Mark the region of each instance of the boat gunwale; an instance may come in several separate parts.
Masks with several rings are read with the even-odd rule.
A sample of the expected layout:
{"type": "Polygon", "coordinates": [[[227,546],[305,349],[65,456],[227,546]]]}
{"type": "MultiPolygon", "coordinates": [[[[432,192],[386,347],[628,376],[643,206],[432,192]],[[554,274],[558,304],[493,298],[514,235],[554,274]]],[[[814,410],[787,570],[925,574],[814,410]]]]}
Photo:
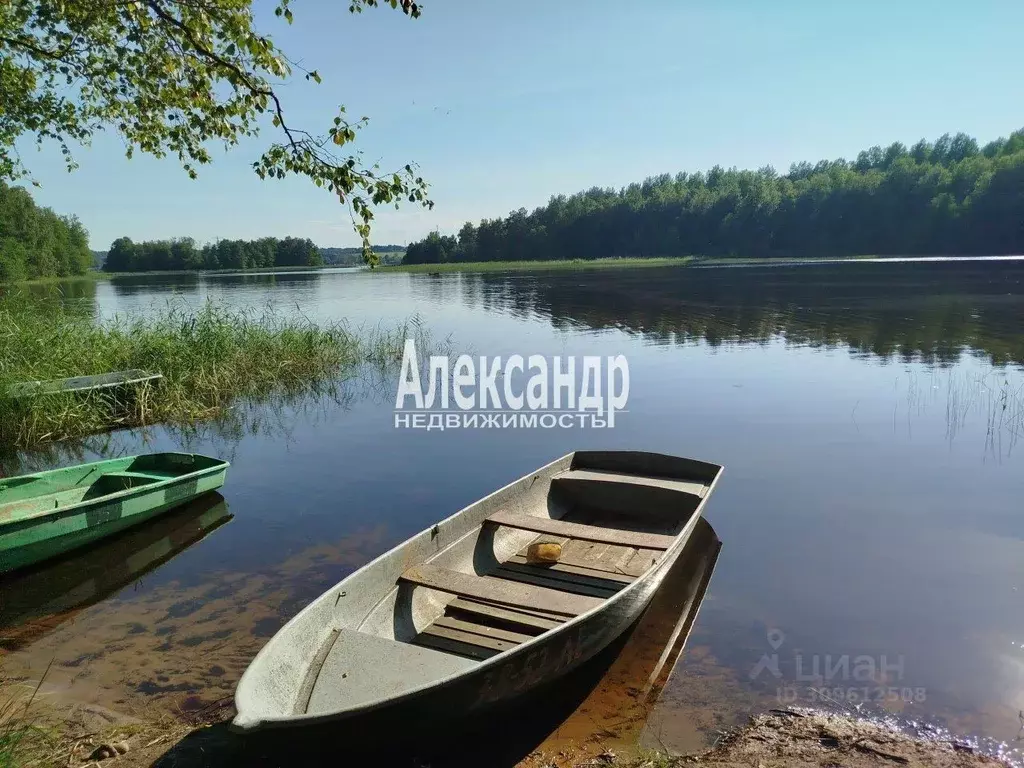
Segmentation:
{"type": "MultiPolygon", "coordinates": [[[[568,459],[572,460],[583,451],[572,451],[516,479],[409,537],[365,564],[319,595],[281,627],[252,660],[236,685],[234,701],[237,714],[230,723],[233,729],[245,733],[280,727],[313,725],[334,720],[340,716],[353,717],[421,696],[432,690],[442,688],[467,675],[484,671],[540,643],[549,641],[633,594],[675,560],[691,535],[724,471],[724,465],[699,462],[717,468],[685,524],[658,562],[627,586],[591,608],[573,617],[556,627],[513,647],[480,661],[471,668],[417,686],[395,696],[387,697],[348,708],[313,714],[306,713],[266,717],[245,714],[239,706],[239,694],[261,657],[273,641],[315,608],[320,600],[349,580],[370,569],[404,547],[410,542],[517,484],[568,459]]],[[[427,564],[469,536],[475,535],[487,522],[482,522],[422,563],[427,564]]],[[[392,593],[390,588],[366,615],[371,613],[392,593]]],[[[622,450],[606,452],[648,454],[655,452],[622,450]]],[[[397,579],[392,589],[399,585],[397,579]]]]}
{"type": "MultiPolygon", "coordinates": [[[[39,511],[26,516],[7,520],[0,520],[0,533],[10,526],[15,526],[26,523],[39,522],[44,518],[100,504],[155,490],[159,490],[184,480],[196,479],[228,469],[230,465],[229,461],[200,454],[169,451],[155,454],[142,454],[130,457],[120,457],[126,459],[134,459],[144,455],[172,455],[197,457],[217,462],[215,466],[208,467],[183,474],[102,495],[92,499],[79,501],[75,503],[39,511]]],[[[49,470],[4,479],[0,484],[13,479],[26,478],[41,478],[49,474],[75,468],[86,469],[121,459],[105,459],[92,462],[49,470]]],[[[112,472],[122,472],[131,470],[112,470],[112,472]]]]}

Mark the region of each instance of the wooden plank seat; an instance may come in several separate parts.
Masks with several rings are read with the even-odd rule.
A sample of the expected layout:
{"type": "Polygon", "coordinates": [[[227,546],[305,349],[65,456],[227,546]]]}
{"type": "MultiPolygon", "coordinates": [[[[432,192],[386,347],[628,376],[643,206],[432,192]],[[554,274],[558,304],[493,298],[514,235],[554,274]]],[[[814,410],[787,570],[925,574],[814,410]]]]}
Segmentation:
{"type": "Polygon", "coordinates": [[[546,612],[569,617],[578,615],[598,606],[603,602],[603,598],[569,593],[555,589],[518,583],[499,578],[466,574],[427,564],[422,564],[404,572],[400,580],[416,585],[514,608],[538,608],[546,612]]]}
{"type": "Polygon", "coordinates": [[[542,533],[568,537],[574,539],[641,548],[664,550],[670,548],[675,541],[675,536],[601,527],[506,511],[499,511],[486,519],[489,523],[542,533]]]}
{"type": "Polygon", "coordinates": [[[480,623],[492,626],[508,628],[521,633],[536,635],[555,628],[565,621],[564,617],[532,610],[505,607],[470,599],[458,598],[447,605],[447,614],[454,617],[464,617],[480,623]]]}
{"type": "Polygon", "coordinates": [[[576,573],[570,570],[556,570],[553,565],[526,563],[524,558],[517,558],[522,562],[515,562],[516,558],[512,558],[497,568],[492,575],[501,578],[569,592],[603,598],[609,598],[624,587],[625,583],[599,578],[586,574],[576,573]]]}
{"type": "Polygon", "coordinates": [[[522,634],[521,639],[497,636],[491,632],[472,630],[477,629],[486,630],[491,628],[461,622],[459,626],[453,626],[443,617],[426,628],[415,638],[414,644],[458,655],[482,660],[514,647],[530,637],[522,634]]]}
{"type": "MultiPolygon", "coordinates": [[[[558,626],[569,617],[556,615],[532,608],[512,608],[460,597],[452,601],[446,608],[445,614],[421,631],[412,642],[417,645],[475,660],[482,660],[504,651],[558,626]]],[[[468,577],[481,579],[489,577],[468,577]]]]}
{"type": "Polygon", "coordinates": [[[613,588],[627,585],[636,579],[635,575],[607,570],[602,570],[562,561],[541,565],[529,563],[525,555],[517,554],[506,561],[505,565],[528,565],[533,568],[550,572],[553,577],[559,574],[570,574],[589,578],[599,583],[599,585],[613,588]],[[599,582],[608,582],[603,585],[599,582]]]}
{"type": "Polygon", "coordinates": [[[418,635],[415,642],[419,645],[472,658],[483,659],[504,651],[531,639],[539,630],[529,634],[502,627],[498,627],[446,614],[436,620],[418,635]]]}
{"type": "MultiPolygon", "coordinates": [[[[583,567],[591,570],[619,574],[627,573],[624,568],[637,552],[637,548],[618,546],[594,542],[567,539],[562,542],[562,550],[559,560],[559,564],[583,567]]],[[[519,555],[526,555],[528,547],[524,549],[519,555]]]]}
{"type": "Polygon", "coordinates": [[[651,486],[691,494],[703,499],[709,487],[703,483],[664,478],[640,476],[607,471],[591,470],[571,470],[559,474],[552,478],[553,482],[603,482],[621,484],[651,486]]]}
{"type": "Polygon", "coordinates": [[[432,627],[475,634],[494,639],[516,644],[530,640],[533,635],[470,621],[446,615],[436,620],[432,627]]]}

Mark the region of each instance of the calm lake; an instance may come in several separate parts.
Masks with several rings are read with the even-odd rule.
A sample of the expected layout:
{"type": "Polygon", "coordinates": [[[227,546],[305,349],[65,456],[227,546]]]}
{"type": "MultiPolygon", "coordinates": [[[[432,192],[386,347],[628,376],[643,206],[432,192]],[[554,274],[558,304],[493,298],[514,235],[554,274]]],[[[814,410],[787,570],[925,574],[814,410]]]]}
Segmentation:
{"type": "MultiPolygon", "coordinates": [[[[103,318],[179,301],[259,308],[268,303],[321,320],[345,319],[354,328],[392,327],[415,317],[424,333],[457,354],[626,355],[630,371],[629,406],[610,429],[396,430],[393,418],[396,377],[356,376],[331,395],[265,408],[237,408],[232,419],[186,431],[154,428],[90,440],[78,455],[57,449],[11,461],[8,471],[44,468],[103,455],[179,448],[222,456],[233,462],[222,494],[96,554],[0,584],[0,659],[6,676],[36,678],[53,658],[47,691],[126,712],[197,711],[221,704],[256,651],[298,608],[375,555],[493,490],[575,448],[629,448],[676,454],[725,464],[725,473],[705,513],[722,546],[684,652],[672,651],[660,687],[628,739],[675,750],[696,750],[752,711],[787,705],[855,708],[1014,746],[1024,702],[1024,450],[1015,444],[1024,432],[1024,261],[863,263],[778,267],[680,268],[437,275],[343,271],[78,282],[66,292],[103,318]]],[[[671,614],[635,669],[639,688],[673,639],[671,614]]],[[[611,727],[595,718],[571,731],[582,740],[611,727]]]]}

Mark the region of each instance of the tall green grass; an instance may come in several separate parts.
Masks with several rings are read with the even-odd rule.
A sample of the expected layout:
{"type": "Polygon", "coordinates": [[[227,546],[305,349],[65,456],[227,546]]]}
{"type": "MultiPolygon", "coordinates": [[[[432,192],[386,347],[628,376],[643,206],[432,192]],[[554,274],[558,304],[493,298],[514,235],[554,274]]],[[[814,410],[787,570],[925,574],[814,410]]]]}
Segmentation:
{"type": "MultiPolygon", "coordinates": [[[[0,768],[18,768],[31,758],[36,757],[40,751],[47,746],[47,734],[35,724],[32,709],[40,690],[53,662],[51,660],[43,674],[32,689],[27,699],[23,695],[19,695],[16,689],[22,686],[16,685],[9,688],[16,691],[0,702],[0,768]]],[[[0,690],[5,686],[6,681],[0,681],[0,690]]]]}
{"type": "Polygon", "coordinates": [[[30,710],[35,693],[27,703],[16,698],[10,698],[0,705],[0,768],[20,768],[44,749],[48,740],[46,732],[34,724],[30,710]]]}
{"type": "MultiPolygon", "coordinates": [[[[15,768],[20,765],[22,752],[28,739],[32,734],[30,727],[14,721],[9,722],[0,722],[0,768],[15,768]]],[[[0,718],[4,717],[4,713],[0,710],[0,718]]]]}
{"type": "Polygon", "coordinates": [[[12,294],[0,300],[0,445],[28,446],[90,434],[119,426],[135,426],[158,422],[189,423],[217,415],[235,401],[299,395],[328,382],[366,362],[379,363],[401,357],[404,328],[359,334],[339,323],[320,325],[295,312],[284,312],[273,307],[245,310],[224,309],[208,303],[196,313],[180,302],[139,316],[118,317],[103,323],[58,302],[35,300],[23,294],[12,294]],[[15,382],[48,380],[134,369],[164,374],[162,381],[133,388],[15,398],[7,396],[8,387],[15,382]]]}

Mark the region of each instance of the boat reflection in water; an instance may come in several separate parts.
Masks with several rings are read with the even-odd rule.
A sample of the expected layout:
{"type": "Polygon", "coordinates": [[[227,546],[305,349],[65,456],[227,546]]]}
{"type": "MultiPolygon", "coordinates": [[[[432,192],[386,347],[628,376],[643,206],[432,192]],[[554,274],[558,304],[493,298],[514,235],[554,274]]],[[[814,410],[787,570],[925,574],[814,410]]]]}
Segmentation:
{"type": "Polygon", "coordinates": [[[23,571],[0,577],[0,652],[17,650],[45,636],[86,608],[97,603],[154,570],[232,519],[224,499],[219,493],[209,493],[189,504],[96,545],[78,550],[66,557],[23,571]]]}
{"type": "Polygon", "coordinates": [[[711,525],[701,518],[688,546],[666,578],[661,588],[589,695],[534,751],[543,754],[542,764],[558,763],[557,754],[562,753],[576,763],[595,757],[605,750],[628,751],[637,747],[649,718],[683,650],[706,592],[722,545],[711,525]]]}
{"type": "Polygon", "coordinates": [[[414,761],[396,760],[394,764],[428,764],[435,768],[455,766],[539,766],[584,764],[608,750],[622,754],[636,748],[647,720],[684,647],[714,570],[722,544],[711,526],[702,518],[686,547],[643,614],[626,634],[587,665],[559,680],[526,701],[515,702],[504,709],[488,713],[481,723],[467,724],[442,745],[421,747],[414,761]]]}

